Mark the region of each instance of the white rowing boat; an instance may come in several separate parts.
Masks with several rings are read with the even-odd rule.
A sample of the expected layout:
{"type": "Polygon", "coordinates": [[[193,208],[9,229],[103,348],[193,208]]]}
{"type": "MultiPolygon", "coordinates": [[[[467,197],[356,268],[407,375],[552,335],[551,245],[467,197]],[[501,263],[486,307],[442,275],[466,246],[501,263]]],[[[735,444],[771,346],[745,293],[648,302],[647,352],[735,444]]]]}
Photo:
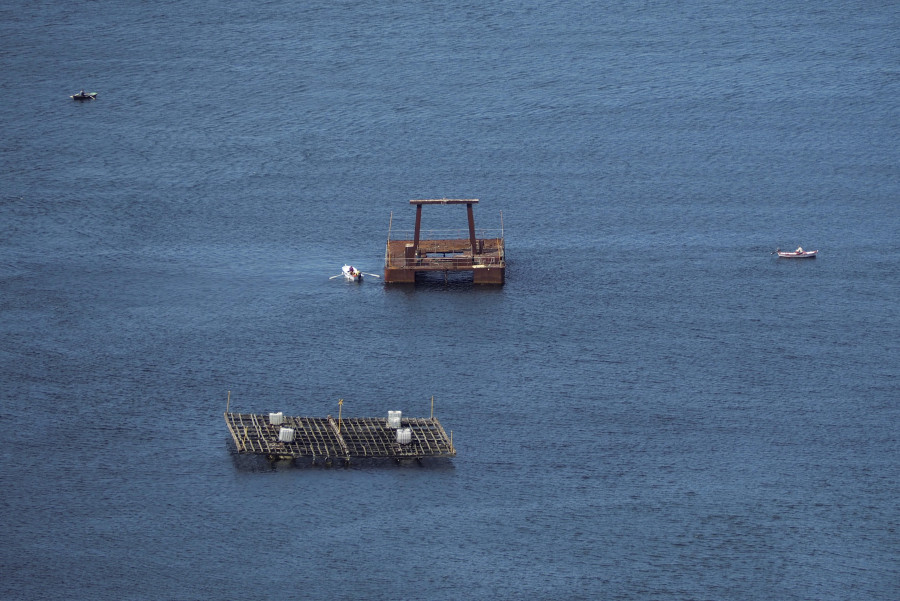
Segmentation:
{"type": "Polygon", "coordinates": [[[361,282],[363,279],[363,275],[375,277],[380,277],[376,274],[362,272],[351,265],[346,264],[341,268],[341,273],[331,277],[330,280],[342,276],[344,276],[346,280],[350,281],[361,282]]]}
{"type": "Polygon", "coordinates": [[[778,249],[775,251],[779,257],[784,258],[814,258],[817,256],[818,250],[809,251],[805,251],[802,247],[798,247],[796,251],[782,251],[778,249]]]}

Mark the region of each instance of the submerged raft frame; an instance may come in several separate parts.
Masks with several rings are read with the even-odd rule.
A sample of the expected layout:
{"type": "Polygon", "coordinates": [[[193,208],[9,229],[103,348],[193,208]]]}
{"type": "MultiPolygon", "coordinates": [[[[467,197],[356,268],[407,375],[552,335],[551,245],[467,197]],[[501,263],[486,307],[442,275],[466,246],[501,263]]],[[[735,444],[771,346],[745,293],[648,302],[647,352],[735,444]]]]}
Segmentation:
{"type": "Polygon", "coordinates": [[[312,458],[313,462],[319,459],[328,462],[334,459],[346,461],[362,458],[419,459],[427,457],[452,457],[457,454],[452,441],[436,418],[401,418],[400,428],[410,428],[411,440],[406,444],[397,443],[396,429],[389,426],[385,418],[319,418],[282,416],[282,424],[271,424],[268,415],[231,413],[226,410],[224,417],[239,454],[263,455],[270,459],[312,458]],[[280,428],[293,428],[295,437],[292,442],[279,441],[280,428]]]}

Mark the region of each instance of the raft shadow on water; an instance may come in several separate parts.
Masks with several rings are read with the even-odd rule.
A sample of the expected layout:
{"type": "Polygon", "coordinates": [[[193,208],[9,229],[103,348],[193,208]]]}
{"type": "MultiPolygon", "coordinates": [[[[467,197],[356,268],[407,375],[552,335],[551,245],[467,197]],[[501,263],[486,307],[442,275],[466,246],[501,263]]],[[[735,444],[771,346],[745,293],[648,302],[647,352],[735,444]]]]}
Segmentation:
{"type": "Polygon", "coordinates": [[[261,455],[237,453],[232,442],[228,447],[234,466],[239,472],[250,473],[264,473],[287,470],[323,470],[334,469],[358,471],[400,469],[422,469],[435,472],[456,471],[452,458],[430,457],[415,459],[354,458],[348,462],[342,458],[318,458],[314,461],[310,458],[270,459],[261,455]]]}

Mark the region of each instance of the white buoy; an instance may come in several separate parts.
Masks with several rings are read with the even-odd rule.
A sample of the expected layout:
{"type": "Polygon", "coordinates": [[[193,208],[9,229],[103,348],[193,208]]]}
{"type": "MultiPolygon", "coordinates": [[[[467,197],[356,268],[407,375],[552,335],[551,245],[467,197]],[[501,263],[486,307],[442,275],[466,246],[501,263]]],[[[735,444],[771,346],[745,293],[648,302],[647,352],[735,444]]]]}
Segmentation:
{"type": "Polygon", "coordinates": [[[401,444],[409,444],[411,441],[411,428],[401,428],[397,430],[397,442],[401,444]]]}

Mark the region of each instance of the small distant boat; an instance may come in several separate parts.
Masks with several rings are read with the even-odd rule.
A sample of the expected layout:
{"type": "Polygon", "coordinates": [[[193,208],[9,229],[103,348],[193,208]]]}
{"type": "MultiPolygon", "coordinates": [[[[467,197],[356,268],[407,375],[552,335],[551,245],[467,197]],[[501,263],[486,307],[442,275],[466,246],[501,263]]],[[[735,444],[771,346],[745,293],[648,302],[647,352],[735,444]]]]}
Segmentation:
{"type": "Polygon", "coordinates": [[[97,96],[97,92],[87,93],[82,89],[79,93],[69,96],[74,100],[78,101],[91,100],[95,99],[97,96]]]}
{"type": "Polygon", "coordinates": [[[347,280],[354,281],[362,281],[362,273],[354,267],[350,265],[344,265],[342,268],[342,274],[347,280]]]}
{"type": "Polygon", "coordinates": [[[362,272],[351,265],[345,264],[342,268],[341,273],[331,277],[328,279],[333,279],[341,276],[342,275],[349,281],[361,282],[363,279],[363,275],[366,275],[374,277],[380,277],[376,274],[362,272]]]}
{"type": "Polygon", "coordinates": [[[805,251],[802,247],[798,247],[795,251],[782,251],[778,249],[775,251],[779,257],[784,258],[814,258],[817,256],[818,250],[809,251],[805,251]]]}

